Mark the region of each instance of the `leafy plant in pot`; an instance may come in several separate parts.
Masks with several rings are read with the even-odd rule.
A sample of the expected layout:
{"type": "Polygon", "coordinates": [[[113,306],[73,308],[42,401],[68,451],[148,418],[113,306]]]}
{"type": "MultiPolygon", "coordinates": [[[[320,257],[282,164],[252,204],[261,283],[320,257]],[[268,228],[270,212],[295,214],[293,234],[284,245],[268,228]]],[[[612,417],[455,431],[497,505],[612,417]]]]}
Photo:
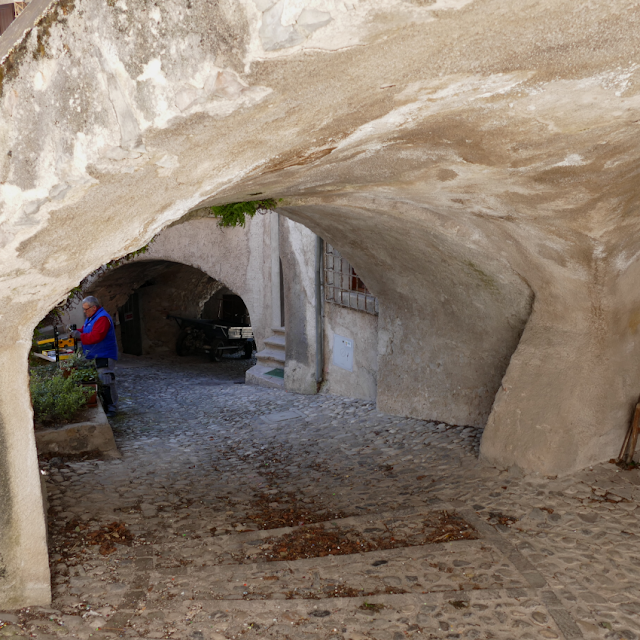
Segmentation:
{"type": "Polygon", "coordinates": [[[97,394],[99,381],[97,371],[91,362],[89,365],[83,368],[78,368],[72,371],[70,378],[74,383],[80,386],[91,390],[92,394],[88,396],[87,402],[87,406],[92,407],[97,407],[97,394]]]}
{"type": "Polygon", "coordinates": [[[76,353],[70,358],[63,362],[60,367],[63,377],[71,380],[74,384],[89,389],[91,393],[88,397],[87,406],[92,407],[97,407],[97,395],[99,380],[94,360],[87,360],[82,354],[76,353]]]}
{"type": "Polygon", "coordinates": [[[95,365],[93,361],[87,360],[81,352],[75,353],[69,358],[60,362],[60,369],[62,372],[63,377],[68,378],[78,370],[87,369],[95,369],[95,365]]]}

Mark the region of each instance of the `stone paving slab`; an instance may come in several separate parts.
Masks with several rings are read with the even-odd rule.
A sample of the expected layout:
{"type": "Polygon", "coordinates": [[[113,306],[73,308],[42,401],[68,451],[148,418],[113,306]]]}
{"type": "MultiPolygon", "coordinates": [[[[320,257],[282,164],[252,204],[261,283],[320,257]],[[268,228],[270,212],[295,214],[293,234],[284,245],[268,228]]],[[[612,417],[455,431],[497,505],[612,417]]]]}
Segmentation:
{"type": "Polygon", "coordinates": [[[640,606],[638,524],[639,473],[604,464],[564,478],[523,477],[518,472],[487,467],[477,463],[480,429],[383,415],[369,402],[326,396],[302,396],[271,389],[235,384],[250,361],[207,362],[138,358],[120,369],[123,412],[112,424],[123,460],[43,463],[50,499],[51,554],[54,601],[51,608],[15,612],[0,634],[17,633],[39,638],[78,637],[220,638],[447,638],[570,638],[634,640],[640,636],[640,606]],[[478,530],[479,540],[286,562],[254,563],[250,556],[268,537],[294,530],[297,525],[258,532],[255,517],[266,504],[274,514],[306,509],[324,521],[417,522],[427,511],[453,509],[478,530]],[[73,534],[63,532],[76,522],[91,531],[115,521],[124,523],[134,537],[132,546],[115,544],[116,551],[102,557],[97,546],[63,547],[73,534]],[[374,585],[402,589],[408,593],[325,598],[374,585]],[[290,412],[301,415],[271,423],[263,417],[290,412]]]}
{"type": "Polygon", "coordinates": [[[276,423],[290,420],[305,417],[303,413],[294,410],[285,411],[277,412],[261,416],[261,419],[268,424],[272,424],[276,423]]]}
{"type": "Polygon", "coordinates": [[[155,584],[154,595],[163,593],[177,584],[188,585],[198,592],[198,599],[256,599],[303,598],[314,599],[347,591],[383,594],[386,589],[417,593],[454,590],[463,591],[488,589],[506,586],[512,588],[528,588],[528,583],[500,553],[482,541],[459,541],[440,545],[429,545],[371,552],[364,554],[305,559],[285,562],[265,562],[241,565],[214,566],[205,564],[188,567],[181,579],[167,573],[151,572],[151,584],[155,584]]]}
{"type": "Polygon", "coordinates": [[[215,633],[252,638],[373,638],[398,640],[409,637],[454,638],[459,637],[482,638],[482,628],[491,628],[493,638],[562,638],[560,630],[546,611],[544,604],[535,598],[535,594],[523,590],[513,593],[509,590],[489,590],[462,594],[457,591],[446,591],[422,596],[410,595],[392,595],[363,598],[334,598],[309,602],[299,601],[284,601],[279,605],[261,602],[226,603],[216,610],[209,602],[195,602],[191,610],[193,626],[205,637],[216,637],[215,633]]]}

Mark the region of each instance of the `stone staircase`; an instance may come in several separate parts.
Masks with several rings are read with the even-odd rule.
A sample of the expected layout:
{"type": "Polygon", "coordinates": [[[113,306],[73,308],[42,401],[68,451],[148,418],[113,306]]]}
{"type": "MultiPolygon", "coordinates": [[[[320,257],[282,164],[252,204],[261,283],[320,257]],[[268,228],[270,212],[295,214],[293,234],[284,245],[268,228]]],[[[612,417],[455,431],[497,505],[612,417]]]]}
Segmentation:
{"type": "Polygon", "coordinates": [[[256,354],[257,360],[257,364],[246,372],[246,383],[275,388],[284,388],[285,344],[285,327],[274,328],[272,328],[273,335],[265,340],[265,348],[256,354]],[[281,372],[281,376],[269,374],[275,370],[281,372]]]}

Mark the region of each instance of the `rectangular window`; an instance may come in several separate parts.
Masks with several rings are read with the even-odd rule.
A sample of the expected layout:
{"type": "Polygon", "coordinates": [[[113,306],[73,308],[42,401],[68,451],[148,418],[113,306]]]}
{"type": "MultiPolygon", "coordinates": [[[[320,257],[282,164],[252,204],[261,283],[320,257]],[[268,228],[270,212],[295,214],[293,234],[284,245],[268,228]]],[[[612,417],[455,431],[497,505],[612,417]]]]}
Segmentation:
{"type": "Polygon", "coordinates": [[[29,3],[29,0],[18,1],[13,3],[0,0],[0,36],[6,30],[13,21],[13,20],[19,16],[29,3]]]}
{"type": "Polygon", "coordinates": [[[351,265],[333,246],[325,242],[324,269],[325,300],[341,306],[377,315],[378,311],[378,302],[376,297],[371,294],[362,280],[351,265]]]}

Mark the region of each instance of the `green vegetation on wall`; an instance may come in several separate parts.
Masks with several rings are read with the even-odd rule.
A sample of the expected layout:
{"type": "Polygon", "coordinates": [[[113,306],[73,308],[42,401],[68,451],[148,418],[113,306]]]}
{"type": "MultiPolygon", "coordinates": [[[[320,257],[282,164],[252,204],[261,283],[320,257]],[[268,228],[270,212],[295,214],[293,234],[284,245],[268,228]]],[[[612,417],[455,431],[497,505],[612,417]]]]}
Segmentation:
{"type": "MultiPolygon", "coordinates": [[[[157,235],[151,239],[149,243],[142,247],[119,258],[106,263],[105,267],[109,269],[117,267],[131,260],[140,255],[147,253],[151,244],[153,243],[157,236],[157,235]]],[[[86,277],[90,278],[95,272],[86,277]]]]}
{"type": "Polygon", "coordinates": [[[266,199],[264,200],[239,202],[210,207],[210,211],[213,216],[219,218],[219,227],[244,227],[246,222],[246,216],[253,217],[259,209],[272,210],[278,205],[275,199],[266,199]]]}
{"type": "MultiPolygon", "coordinates": [[[[209,209],[211,216],[218,218],[219,227],[244,227],[246,223],[246,216],[253,217],[258,210],[275,210],[278,201],[271,199],[230,203],[224,205],[212,206],[209,209]]],[[[60,322],[63,313],[79,303],[84,297],[84,285],[97,272],[93,272],[82,281],[79,286],[71,290],[65,300],[54,308],[43,322],[45,324],[51,321],[55,323],[60,322]]],[[[147,252],[155,237],[148,244],[115,260],[111,261],[99,269],[113,269],[147,252]]]]}

